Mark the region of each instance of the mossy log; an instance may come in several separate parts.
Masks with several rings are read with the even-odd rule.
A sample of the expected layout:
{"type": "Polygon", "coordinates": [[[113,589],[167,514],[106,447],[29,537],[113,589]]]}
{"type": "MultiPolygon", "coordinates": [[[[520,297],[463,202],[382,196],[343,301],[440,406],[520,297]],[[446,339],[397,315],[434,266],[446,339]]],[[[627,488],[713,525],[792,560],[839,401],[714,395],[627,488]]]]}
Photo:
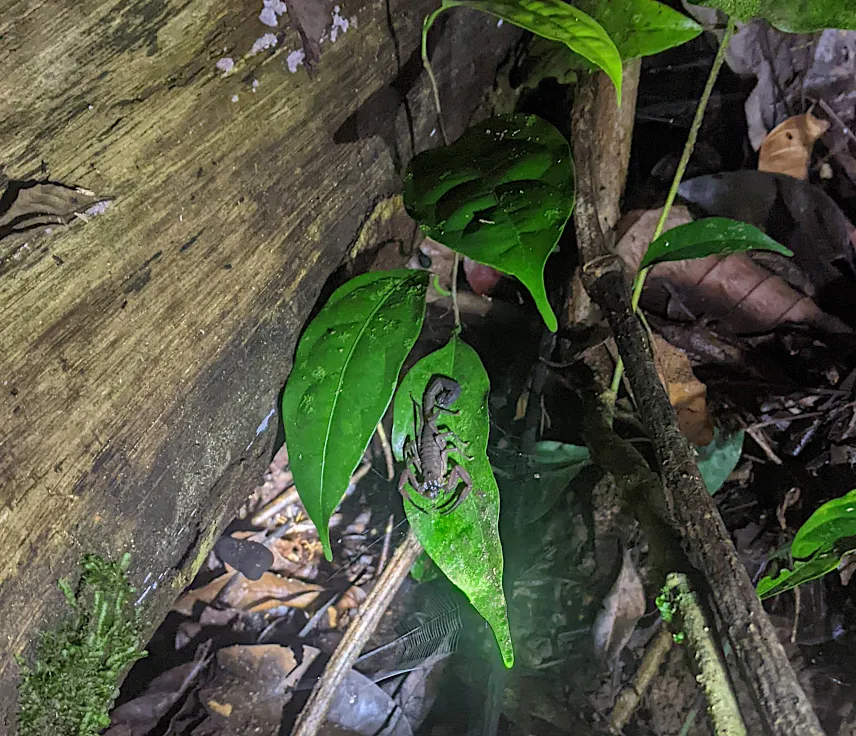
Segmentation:
{"type": "MultiPolygon", "coordinates": [[[[132,555],[131,577],[144,597],[149,632],[199,567],[212,542],[254,486],[272,455],[278,423],[275,407],[299,333],[327,277],[346,257],[376,204],[399,190],[402,169],[414,152],[437,144],[436,114],[418,52],[422,20],[436,0],[291,0],[287,7],[273,0],[95,0],[67,3],[8,1],[0,14],[0,64],[5,72],[0,99],[0,162],[10,186],[0,205],[0,677],[0,731],[13,730],[17,673],[14,658],[63,612],[56,583],[85,554],[132,555]],[[1,218],[16,193],[45,180],[86,188],[110,205],[98,216],[29,229],[1,218]]],[[[463,130],[518,32],[488,16],[457,9],[437,23],[432,38],[447,127],[453,138],[463,130]]]]}

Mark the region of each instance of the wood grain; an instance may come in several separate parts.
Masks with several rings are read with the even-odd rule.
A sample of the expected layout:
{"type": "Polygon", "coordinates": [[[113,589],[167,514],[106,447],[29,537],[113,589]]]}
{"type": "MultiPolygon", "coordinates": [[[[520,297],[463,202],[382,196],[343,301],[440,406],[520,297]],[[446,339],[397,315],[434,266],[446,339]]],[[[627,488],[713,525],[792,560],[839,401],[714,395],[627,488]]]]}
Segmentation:
{"type": "MultiPolygon", "coordinates": [[[[374,204],[398,190],[402,167],[416,151],[436,144],[436,116],[418,58],[419,30],[434,0],[339,1],[340,14],[350,25],[332,42],[333,6],[294,1],[275,29],[260,22],[261,0],[6,0],[1,15],[0,164],[10,180],[46,179],[85,187],[112,201],[107,211],[83,223],[32,230],[0,240],[0,716],[10,732],[14,710],[16,669],[12,658],[63,611],[55,584],[85,552],[133,555],[132,578],[143,594],[150,629],[198,568],[217,533],[256,482],[273,449],[277,418],[264,427],[288,371],[296,338],[327,277],[340,264],[374,204]],[[277,35],[276,47],[250,56],[253,43],[267,31],[277,35]],[[303,50],[308,59],[292,73],[287,66],[290,55],[303,50]],[[228,76],[215,66],[226,56],[236,63],[228,76]]],[[[471,11],[453,11],[437,28],[434,55],[450,133],[459,134],[518,32],[471,11]]]]}

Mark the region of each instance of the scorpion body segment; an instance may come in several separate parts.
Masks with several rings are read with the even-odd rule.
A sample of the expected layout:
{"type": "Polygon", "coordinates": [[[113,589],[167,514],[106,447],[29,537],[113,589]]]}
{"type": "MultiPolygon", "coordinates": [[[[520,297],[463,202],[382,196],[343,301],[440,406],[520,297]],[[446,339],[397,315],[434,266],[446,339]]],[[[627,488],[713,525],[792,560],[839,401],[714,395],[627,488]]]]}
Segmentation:
{"type": "Polygon", "coordinates": [[[408,465],[400,476],[398,488],[403,497],[414,502],[405,486],[410,485],[419,495],[435,504],[445,494],[451,492],[451,496],[437,506],[441,514],[450,513],[460,505],[472,489],[472,481],[467,470],[457,463],[449,472],[449,453],[455,451],[462,452],[462,443],[455,433],[450,430],[441,431],[437,424],[442,413],[455,413],[450,407],[460,397],[461,387],[454,379],[443,376],[435,376],[430,382],[423,395],[421,406],[416,406],[416,427],[415,438],[404,448],[408,465]],[[463,489],[457,490],[463,482],[463,489]]]}

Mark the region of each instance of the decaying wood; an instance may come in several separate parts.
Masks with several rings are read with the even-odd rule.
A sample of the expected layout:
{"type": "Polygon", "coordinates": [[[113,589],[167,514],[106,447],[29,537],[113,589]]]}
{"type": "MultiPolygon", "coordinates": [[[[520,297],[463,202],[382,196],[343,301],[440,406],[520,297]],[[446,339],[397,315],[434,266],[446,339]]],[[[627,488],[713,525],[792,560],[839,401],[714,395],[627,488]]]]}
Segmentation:
{"type": "MultiPolygon", "coordinates": [[[[18,182],[47,180],[86,188],[111,203],[82,220],[12,233],[0,243],[0,718],[3,733],[13,732],[17,655],[63,612],[56,578],[71,573],[83,553],[132,554],[132,581],[139,587],[150,631],[201,564],[220,529],[257,482],[270,457],[278,424],[275,407],[299,330],[327,277],[349,251],[373,205],[399,190],[401,170],[414,152],[436,144],[436,116],[418,54],[422,18],[436,6],[434,0],[338,0],[331,2],[292,1],[273,27],[262,22],[263,0],[53,3],[11,0],[0,17],[0,59],[5,76],[0,101],[0,159],[5,177],[18,182]]],[[[451,136],[459,135],[518,31],[480,14],[456,10],[436,24],[431,43],[451,136]]]]}
{"type": "Polygon", "coordinates": [[[621,260],[608,249],[596,208],[598,185],[594,159],[595,131],[601,130],[600,111],[614,104],[614,94],[598,94],[598,79],[584,78],[577,89],[574,113],[574,155],[577,168],[577,194],[575,224],[583,267],[583,284],[593,300],[603,310],[625,363],[627,376],[662,470],[662,500],[656,507],[665,523],[680,540],[685,555],[703,584],[707,599],[724,630],[769,733],[779,736],[798,734],[820,736],[823,732],[806,696],[801,688],[717,510],[698,472],[692,450],[677,426],[675,414],[658,377],[645,330],[631,308],[627,279],[621,260]]]}

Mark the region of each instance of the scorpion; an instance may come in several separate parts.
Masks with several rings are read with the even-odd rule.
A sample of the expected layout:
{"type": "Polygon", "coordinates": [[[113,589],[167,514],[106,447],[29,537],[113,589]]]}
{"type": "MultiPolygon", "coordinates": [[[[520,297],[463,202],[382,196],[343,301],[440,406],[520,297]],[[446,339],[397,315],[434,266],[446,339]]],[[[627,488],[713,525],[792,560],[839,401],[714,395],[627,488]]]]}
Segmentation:
{"type": "Polygon", "coordinates": [[[422,498],[428,499],[441,515],[452,513],[466,498],[472,489],[472,480],[466,469],[456,463],[449,472],[449,453],[455,451],[462,452],[461,446],[465,445],[452,430],[443,431],[437,426],[441,413],[458,413],[449,408],[461,395],[461,386],[453,379],[443,376],[435,376],[429,383],[423,395],[421,408],[414,399],[416,419],[415,426],[415,438],[405,446],[405,457],[408,464],[399,479],[398,489],[401,495],[421,511],[426,511],[415,503],[407,487],[408,483],[422,498]],[[437,504],[438,499],[450,491],[452,496],[437,504]],[[421,475],[421,481],[416,478],[421,475]]]}

